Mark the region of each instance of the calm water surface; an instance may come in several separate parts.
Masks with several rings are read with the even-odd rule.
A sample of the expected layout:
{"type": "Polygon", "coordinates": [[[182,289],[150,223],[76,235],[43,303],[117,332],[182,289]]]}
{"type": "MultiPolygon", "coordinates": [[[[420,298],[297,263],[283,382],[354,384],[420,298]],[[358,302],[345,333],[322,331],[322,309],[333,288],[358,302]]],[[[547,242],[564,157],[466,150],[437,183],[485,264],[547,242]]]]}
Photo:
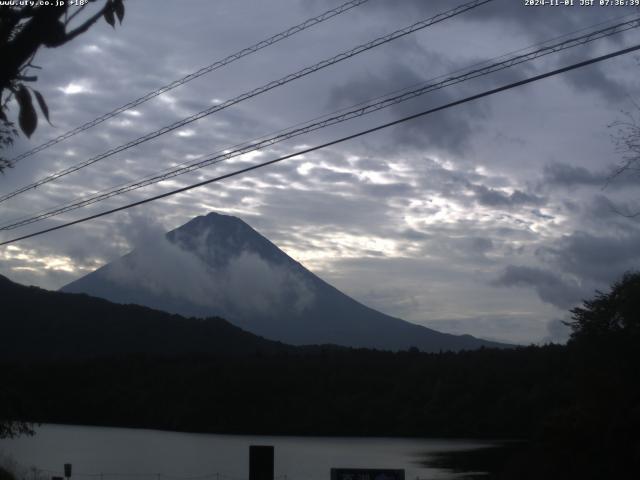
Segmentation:
{"type": "Polygon", "coordinates": [[[328,480],[330,467],[405,468],[407,480],[424,479],[451,479],[457,476],[447,471],[425,467],[420,463],[436,452],[471,449],[489,445],[480,441],[393,438],[333,437],[282,437],[180,433],[150,430],[56,425],[44,425],[38,428],[35,436],[0,441],[0,454],[17,462],[24,467],[35,467],[48,477],[61,473],[64,463],[73,463],[73,480],[180,480],[195,477],[187,480],[239,480],[248,478],[248,445],[275,445],[275,475],[290,480],[328,480]]]}

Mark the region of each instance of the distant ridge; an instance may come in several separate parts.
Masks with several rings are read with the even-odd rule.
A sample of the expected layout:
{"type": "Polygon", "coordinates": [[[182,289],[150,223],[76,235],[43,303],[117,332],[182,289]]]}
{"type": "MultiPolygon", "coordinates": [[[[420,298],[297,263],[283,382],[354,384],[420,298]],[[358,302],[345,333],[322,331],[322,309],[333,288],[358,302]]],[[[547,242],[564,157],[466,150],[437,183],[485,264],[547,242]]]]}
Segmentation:
{"type": "Polygon", "coordinates": [[[200,317],[221,316],[238,326],[257,335],[295,345],[325,344],[394,350],[402,350],[414,347],[427,352],[454,351],[484,347],[507,347],[507,345],[475,338],[469,335],[445,334],[383,314],[358,302],[339,291],[306,269],[240,219],[232,216],[211,213],[193,219],[184,225],[81,278],[61,288],[63,292],[86,293],[120,303],[135,303],[177,314],[200,317]]]}
{"type": "Polygon", "coordinates": [[[244,331],[220,318],[197,319],[178,316],[136,305],[122,305],[86,295],[55,292],[16,284],[0,274],[0,297],[2,301],[2,315],[0,321],[0,359],[36,360],[73,359],[100,357],[115,357],[134,354],[169,356],[190,355],[238,356],[291,351],[295,348],[280,343],[266,340],[244,331]]]}

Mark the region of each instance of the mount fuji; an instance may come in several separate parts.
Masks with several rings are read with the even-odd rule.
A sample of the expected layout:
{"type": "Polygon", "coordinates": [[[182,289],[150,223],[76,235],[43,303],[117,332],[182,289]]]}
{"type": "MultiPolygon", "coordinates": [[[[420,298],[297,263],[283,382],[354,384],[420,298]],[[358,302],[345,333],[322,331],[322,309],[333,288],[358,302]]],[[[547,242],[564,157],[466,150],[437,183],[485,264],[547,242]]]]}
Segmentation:
{"type": "Polygon", "coordinates": [[[83,293],[124,304],[137,304],[185,316],[204,317],[219,316],[244,329],[266,338],[296,345],[325,344],[395,350],[403,350],[412,347],[431,352],[508,346],[465,335],[446,334],[384,314],[360,303],[341,292],[305,268],[240,219],[232,216],[211,213],[193,219],[184,225],[81,278],[63,287],[62,292],[83,293]]]}

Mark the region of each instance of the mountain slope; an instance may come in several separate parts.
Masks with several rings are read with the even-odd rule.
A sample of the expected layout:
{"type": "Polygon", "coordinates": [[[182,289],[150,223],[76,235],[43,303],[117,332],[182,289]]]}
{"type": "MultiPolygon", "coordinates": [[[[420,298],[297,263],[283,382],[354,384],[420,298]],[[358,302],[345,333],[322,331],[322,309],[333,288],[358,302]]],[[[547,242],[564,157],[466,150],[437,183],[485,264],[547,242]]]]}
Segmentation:
{"type": "Polygon", "coordinates": [[[294,348],[279,343],[263,339],[242,330],[219,318],[198,319],[182,317],[136,305],[121,305],[86,295],[53,292],[34,287],[19,285],[0,275],[0,297],[2,301],[2,315],[0,321],[0,359],[31,359],[82,358],[139,354],[174,356],[187,354],[238,355],[287,351],[294,348]]]}
{"type": "Polygon", "coordinates": [[[424,351],[473,349],[483,346],[505,346],[471,337],[445,334],[386,315],[363,305],[339,291],[306,269],[241,220],[235,217],[212,213],[196,218],[154,242],[150,243],[64,287],[65,292],[86,293],[121,303],[136,303],[182,315],[203,317],[217,315],[255,334],[295,345],[328,343],[347,346],[398,350],[414,346],[424,351]]]}

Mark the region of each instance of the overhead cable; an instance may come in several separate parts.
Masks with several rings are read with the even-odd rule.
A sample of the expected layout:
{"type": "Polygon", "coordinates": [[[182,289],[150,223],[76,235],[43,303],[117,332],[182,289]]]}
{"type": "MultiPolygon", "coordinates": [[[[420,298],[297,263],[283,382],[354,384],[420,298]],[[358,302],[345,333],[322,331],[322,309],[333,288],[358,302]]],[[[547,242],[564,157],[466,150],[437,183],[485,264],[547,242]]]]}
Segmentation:
{"type": "Polygon", "coordinates": [[[400,29],[315,64],[271,82],[226,101],[208,108],[188,117],[98,155],[45,177],[10,193],[0,196],[0,203],[27,191],[63,177],[111,156],[153,139],[246,100],[301,78],[369,50],[399,38],[428,27],[493,1],[494,0],[475,0],[400,29]]]}
{"type": "Polygon", "coordinates": [[[418,88],[387,97],[379,101],[360,104],[358,107],[299,127],[289,129],[254,143],[243,144],[223,152],[211,155],[206,158],[138,180],[37,214],[13,220],[1,226],[0,230],[11,230],[71,211],[181,175],[248,153],[260,150],[292,138],[372,113],[446,87],[493,73],[555,53],[635,28],[640,27],[640,17],[616,25],[543,47],[533,51],[475,69],[459,75],[446,77],[437,83],[424,84],[418,88]]]}
{"type": "Polygon", "coordinates": [[[249,55],[292,36],[311,27],[323,22],[365,3],[370,0],[351,0],[337,7],[327,11],[315,17],[310,18],[299,24],[239,51],[187,75],[177,80],[173,81],[119,107],[60,135],[42,144],[11,159],[9,163],[16,163],[21,160],[37,153],[104,122],[120,114],[182,85],[249,55]]]}
{"type": "Polygon", "coordinates": [[[600,56],[515,82],[477,94],[405,117],[316,146],[297,151],[293,153],[206,180],[112,209],[15,238],[0,243],[0,246],[6,245],[85,222],[174,195],[258,169],[298,156],[309,153],[350,140],[418,118],[437,112],[509,90],[563,73],[636,51],[640,50],[640,44],[626,48],[604,55],[600,56]]]}

